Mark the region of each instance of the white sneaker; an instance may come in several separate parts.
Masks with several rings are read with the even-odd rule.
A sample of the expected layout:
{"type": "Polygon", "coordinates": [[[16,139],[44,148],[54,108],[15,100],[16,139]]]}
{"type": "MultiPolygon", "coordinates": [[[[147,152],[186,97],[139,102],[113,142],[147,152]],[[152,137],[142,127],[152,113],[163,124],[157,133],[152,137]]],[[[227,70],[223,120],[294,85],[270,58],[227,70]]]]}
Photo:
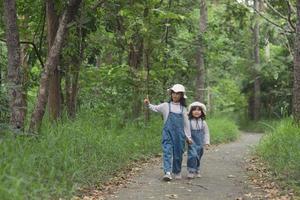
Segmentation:
{"type": "Polygon", "coordinates": [[[190,172],[188,172],[187,177],[189,179],[193,179],[194,177],[194,173],[190,172]]]}
{"type": "Polygon", "coordinates": [[[181,173],[177,173],[179,174],[174,174],[174,178],[177,180],[183,179],[182,178],[181,173]]]}
{"type": "Polygon", "coordinates": [[[171,181],[172,179],[171,173],[170,172],[166,172],[164,176],[163,175],[163,180],[166,181],[171,181]]]}
{"type": "Polygon", "coordinates": [[[203,176],[199,173],[201,172],[196,172],[196,176],[197,178],[201,178],[203,176]]]}

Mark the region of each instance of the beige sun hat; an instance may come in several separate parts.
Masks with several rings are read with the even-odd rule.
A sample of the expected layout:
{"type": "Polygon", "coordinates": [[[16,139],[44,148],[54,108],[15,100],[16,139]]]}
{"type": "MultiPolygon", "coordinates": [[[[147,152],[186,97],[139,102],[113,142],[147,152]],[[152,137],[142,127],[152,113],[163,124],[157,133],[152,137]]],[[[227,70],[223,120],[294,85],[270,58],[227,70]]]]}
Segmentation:
{"type": "Polygon", "coordinates": [[[185,94],[185,87],[183,85],[179,84],[176,84],[171,87],[173,88],[170,88],[167,90],[171,95],[171,91],[178,93],[176,92],[182,92],[184,94],[184,98],[188,98],[187,97],[185,94]]]}
{"type": "Polygon", "coordinates": [[[196,106],[201,107],[204,114],[205,116],[206,114],[206,106],[204,104],[197,101],[192,103],[191,103],[188,108],[188,114],[191,110],[191,108],[196,106]]]}

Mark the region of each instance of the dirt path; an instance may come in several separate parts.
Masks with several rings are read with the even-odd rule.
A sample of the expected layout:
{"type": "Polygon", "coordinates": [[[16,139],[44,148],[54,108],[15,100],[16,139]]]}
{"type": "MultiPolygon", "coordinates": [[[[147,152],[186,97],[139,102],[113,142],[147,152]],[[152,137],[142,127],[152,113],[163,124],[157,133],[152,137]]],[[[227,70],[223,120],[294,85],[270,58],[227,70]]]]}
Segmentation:
{"type": "Polygon", "coordinates": [[[183,163],[182,180],[174,180],[170,182],[165,182],[161,180],[162,173],[161,164],[151,166],[143,170],[138,176],[133,178],[132,183],[121,189],[106,199],[110,200],[115,200],[117,199],[124,200],[163,199],[175,199],[194,200],[199,199],[203,200],[248,199],[247,194],[251,194],[253,200],[253,189],[247,184],[247,177],[244,169],[243,164],[247,156],[252,149],[253,145],[257,144],[262,134],[243,133],[239,140],[234,142],[213,147],[209,150],[205,152],[202,162],[202,178],[200,178],[189,180],[186,177],[186,155],[183,163]]]}

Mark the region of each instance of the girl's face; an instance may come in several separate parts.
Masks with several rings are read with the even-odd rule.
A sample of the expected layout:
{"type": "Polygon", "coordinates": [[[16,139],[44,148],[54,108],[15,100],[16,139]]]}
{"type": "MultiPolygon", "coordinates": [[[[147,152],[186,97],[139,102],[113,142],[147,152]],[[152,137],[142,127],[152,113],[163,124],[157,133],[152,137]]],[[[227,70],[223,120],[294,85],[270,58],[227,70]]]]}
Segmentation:
{"type": "Polygon", "coordinates": [[[172,92],[171,97],[172,97],[172,101],[176,103],[180,102],[181,97],[182,99],[183,93],[181,92],[172,92]]]}
{"type": "Polygon", "coordinates": [[[193,111],[192,109],[192,116],[195,118],[200,118],[202,114],[202,109],[201,111],[200,107],[196,107],[193,111]]]}

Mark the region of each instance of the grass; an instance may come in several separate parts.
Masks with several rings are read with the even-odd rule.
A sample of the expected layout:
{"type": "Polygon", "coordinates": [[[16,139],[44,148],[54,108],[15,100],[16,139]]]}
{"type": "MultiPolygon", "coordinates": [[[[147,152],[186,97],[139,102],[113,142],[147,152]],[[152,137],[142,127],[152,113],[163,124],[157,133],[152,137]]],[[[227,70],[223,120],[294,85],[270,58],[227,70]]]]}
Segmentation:
{"type": "Polygon", "coordinates": [[[238,121],[238,126],[239,126],[241,130],[248,132],[265,133],[263,132],[273,131],[275,126],[279,123],[280,120],[278,119],[262,119],[258,121],[253,121],[242,117],[236,121],[238,121]]]}
{"type": "Polygon", "coordinates": [[[237,126],[234,121],[228,118],[222,117],[215,117],[217,118],[212,118],[207,120],[208,126],[209,126],[211,142],[213,144],[225,143],[236,140],[239,136],[239,131],[237,126]]]}
{"type": "Polygon", "coordinates": [[[81,115],[79,119],[73,122],[58,123],[57,125],[53,126],[47,123],[44,124],[41,135],[36,138],[23,136],[15,137],[8,135],[0,139],[0,195],[2,200],[11,199],[57,199],[60,197],[69,197],[75,193],[79,186],[95,185],[106,180],[115,172],[137,159],[146,158],[161,151],[160,147],[161,129],[161,120],[154,120],[147,126],[139,124],[128,124],[122,128],[103,128],[103,122],[98,118],[96,113],[86,114],[81,115]]]}
{"type": "Polygon", "coordinates": [[[292,119],[284,119],[275,127],[273,131],[269,131],[263,138],[257,148],[257,153],[268,163],[270,167],[275,173],[278,177],[282,178],[287,182],[294,183],[300,187],[300,129],[292,123],[292,119]]]}
{"type": "MultiPolygon", "coordinates": [[[[117,171],[121,170],[136,160],[147,158],[161,152],[161,132],[163,123],[160,116],[153,117],[150,123],[146,125],[141,121],[129,122],[122,122],[115,116],[105,117],[104,113],[89,110],[81,112],[75,121],[69,121],[59,122],[53,125],[45,121],[42,128],[42,133],[37,137],[20,136],[15,137],[10,134],[3,134],[0,138],[0,192],[1,200],[6,200],[10,199],[19,200],[28,199],[32,200],[39,199],[50,199],[69,198],[77,192],[80,187],[94,186],[104,182],[114,175],[117,171]]],[[[238,132],[237,127],[233,122],[228,119],[218,118],[208,120],[211,136],[212,143],[219,143],[231,141],[238,137],[238,132]]]]}

